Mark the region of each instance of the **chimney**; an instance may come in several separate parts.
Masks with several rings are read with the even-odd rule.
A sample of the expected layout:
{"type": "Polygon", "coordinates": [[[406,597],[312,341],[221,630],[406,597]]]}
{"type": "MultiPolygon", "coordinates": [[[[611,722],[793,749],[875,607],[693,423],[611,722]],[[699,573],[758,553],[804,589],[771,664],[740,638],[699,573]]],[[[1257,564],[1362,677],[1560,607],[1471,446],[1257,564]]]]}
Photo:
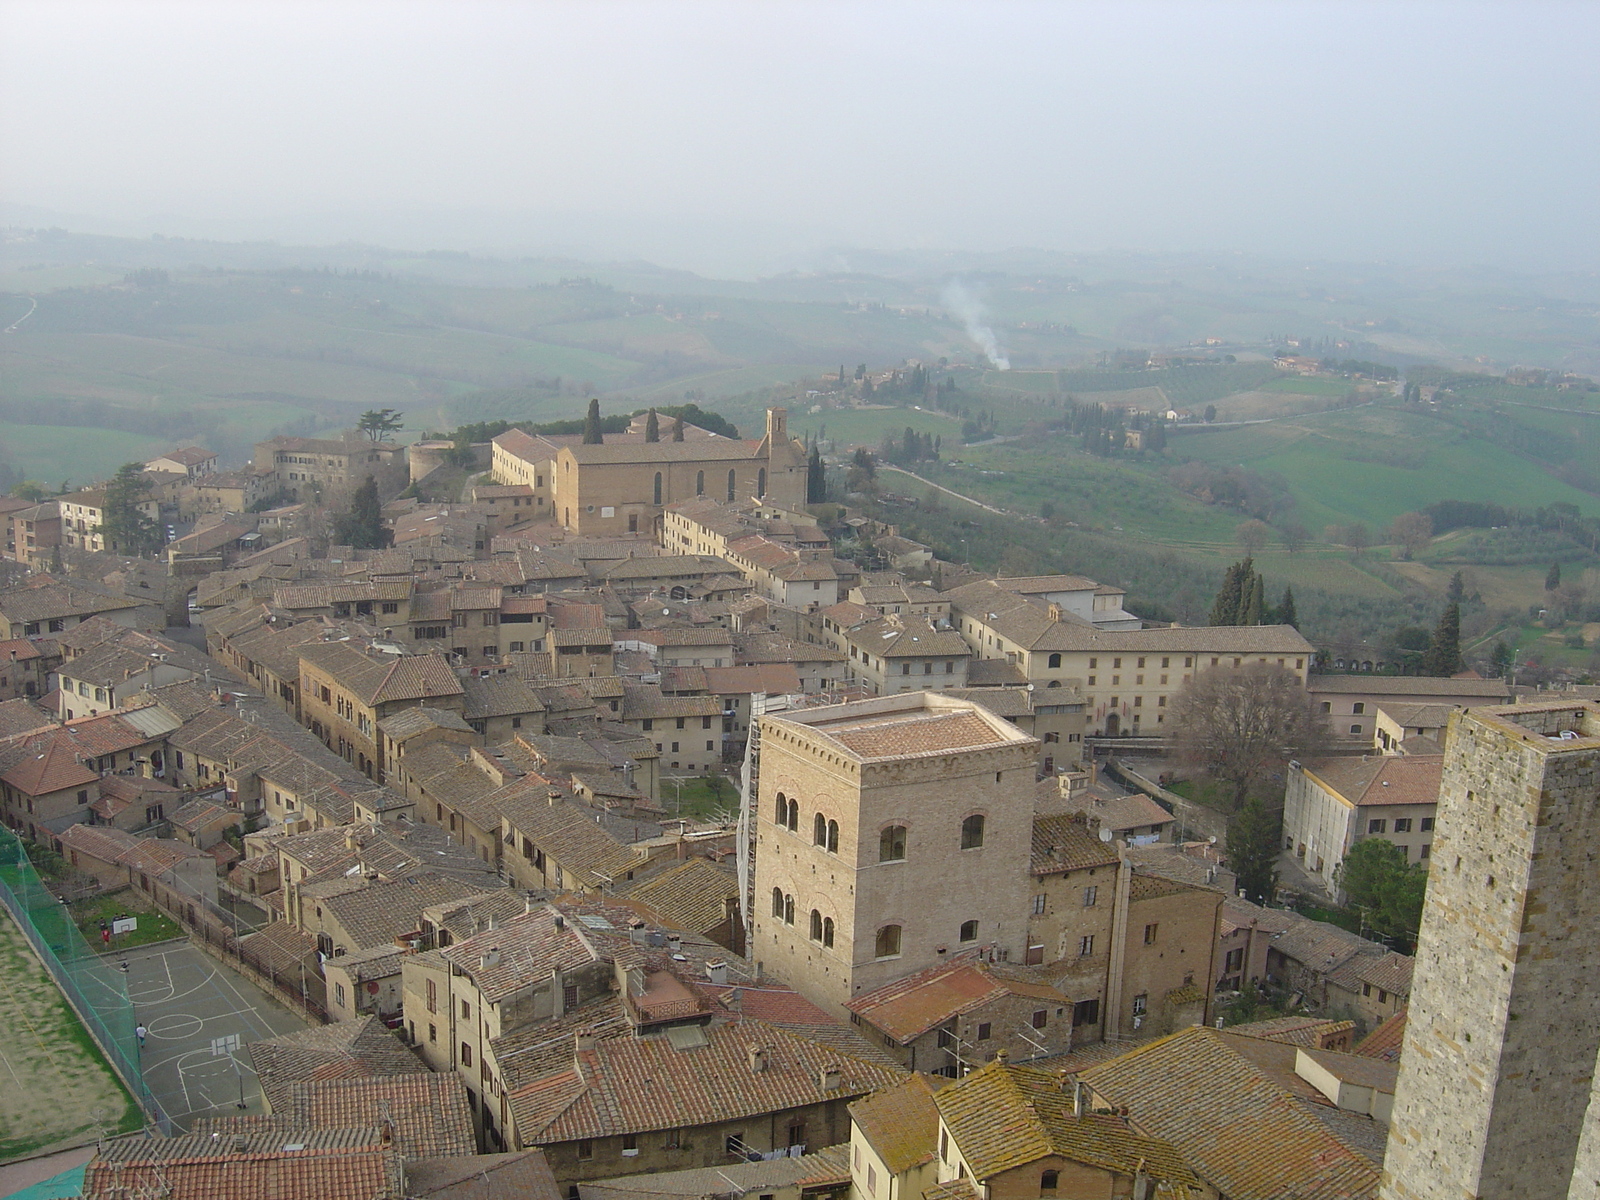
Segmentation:
{"type": "Polygon", "coordinates": [[[1009,1062],[1009,1051],[1003,1047],[996,1052],[994,1061],[1003,1066],[1009,1062]]]}
{"type": "Polygon", "coordinates": [[[835,1066],[827,1066],[819,1070],[818,1080],[820,1088],[824,1091],[833,1091],[839,1089],[842,1085],[842,1074],[839,1068],[835,1066]]]}
{"type": "Polygon", "coordinates": [[[1073,1080],[1073,1100],[1074,1116],[1080,1118],[1084,1116],[1088,1110],[1087,1087],[1080,1081],[1073,1080]]]}
{"type": "Polygon", "coordinates": [[[555,929],[558,931],[565,929],[565,918],[558,912],[554,917],[553,924],[555,929]]]}
{"type": "Polygon", "coordinates": [[[707,980],[714,985],[726,985],[728,981],[728,965],[725,960],[717,959],[707,960],[706,967],[707,980]]]}
{"type": "Polygon", "coordinates": [[[754,1074],[762,1073],[767,1069],[768,1061],[768,1052],[765,1048],[754,1046],[748,1046],[747,1052],[750,1071],[754,1074]]]}
{"type": "Polygon", "coordinates": [[[1059,603],[1053,602],[1048,605],[1047,611],[1050,621],[1058,623],[1062,621],[1063,615],[1061,607],[1059,603]]]}
{"type": "Polygon", "coordinates": [[[486,929],[489,931],[495,931],[498,927],[498,922],[497,918],[493,913],[488,916],[486,929]]]}
{"type": "Polygon", "coordinates": [[[682,936],[676,933],[669,933],[667,936],[667,946],[670,952],[675,955],[681,953],[682,947],[682,936]]]}
{"type": "Polygon", "coordinates": [[[593,1029],[581,1029],[575,1035],[574,1041],[576,1053],[582,1053],[594,1050],[597,1040],[593,1029]]]}
{"type": "Polygon", "coordinates": [[[345,836],[345,850],[353,852],[360,848],[354,830],[347,830],[345,836]]]}
{"type": "Polygon", "coordinates": [[[498,965],[500,958],[500,953],[497,947],[492,947],[480,956],[480,969],[487,969],[498,965]]]}
{"type": "Polygon", "coordinates": [[[536,908],[536,902],[534,894],[530,892],[525,897],[525,914],[530,914],[534,912],[536,908]]]}

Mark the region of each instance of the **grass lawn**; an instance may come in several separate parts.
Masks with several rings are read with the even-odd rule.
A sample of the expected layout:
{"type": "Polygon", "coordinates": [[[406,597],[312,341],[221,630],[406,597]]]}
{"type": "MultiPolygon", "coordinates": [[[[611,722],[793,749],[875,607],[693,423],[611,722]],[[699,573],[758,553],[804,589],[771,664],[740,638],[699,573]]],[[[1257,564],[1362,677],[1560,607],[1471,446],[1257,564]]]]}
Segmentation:
{"type": "Polygon", "coordinates": [[[103,951],[104,945],[100,930],[101,920],[109,924],[116,917],[125,915],[137,919],[137,928],[132,932],[113,936],[110,950],[115,952],[150,943],[184,936],[184,931],[177,923],[159,912],[125,908],[122,896],[113,895],[87,899],[69,905],[73,920],[89,945],[99,951],[103,951]]]}
{"type": "Polygon", "coordinates": [[[132,1132],[145,1124],[142,1114],[7,914],[0,913],[0,1025],[7,1033],[0,1046],[0,1148],[0,1162],[61,1145],[75,1144],[100,1133],[132,1132]]]}
{"type": "Polygon", "coordinates": [[[732,782],[719,776],[685,777],[669,777],[662,778],[661,799],[671,816],[693,819],[706,819],[722,814],[737,813],[739,802],[737,788],[732,782]]]}

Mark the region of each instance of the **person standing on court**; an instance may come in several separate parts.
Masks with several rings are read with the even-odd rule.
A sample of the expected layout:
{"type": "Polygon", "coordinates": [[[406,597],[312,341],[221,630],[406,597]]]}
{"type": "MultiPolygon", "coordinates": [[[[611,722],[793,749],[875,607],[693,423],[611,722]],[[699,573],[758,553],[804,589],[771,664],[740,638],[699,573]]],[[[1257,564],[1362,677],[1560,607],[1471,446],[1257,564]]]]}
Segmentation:
{"type": "Polygon", "coordinates": [[[141,1049],[144,1047],[146,1038],[148,1032],[146,1027],[141,1023],[136,1025],[135,1032],[141,1049]]]}

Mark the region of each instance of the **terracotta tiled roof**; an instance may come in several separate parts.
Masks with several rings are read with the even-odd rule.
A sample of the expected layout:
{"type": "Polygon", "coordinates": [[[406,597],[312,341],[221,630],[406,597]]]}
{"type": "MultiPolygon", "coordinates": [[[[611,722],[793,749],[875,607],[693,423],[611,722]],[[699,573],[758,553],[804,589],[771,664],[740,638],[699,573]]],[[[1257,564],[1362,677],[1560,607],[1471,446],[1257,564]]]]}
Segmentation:
{"type": "Polygon", "coordinates": [[[1357,805],[1436,804],[1442,779],[1443,756],[1402,756],[1340,757],[1311,760],[1302,764],[1305,774],[1350,803],[1357,805]]]}
{"type": "Polygon", "coordinates": [[[951,629],[936,629],[929,618],[918,614],[908,615],[895,614],[852,627],[845,634],[845,639],[869,657],[890,658],[929,658],[938,657],[967,659],[972,651],[960,634],[951,629]]]}
{"type": "Polygon", "coordinates": [[[117,864],[122,855],[139,840],[136,835],[116,827],[78,824],[70,826],[59,834],[58,840],[66,850],[89,856],[108,864],[117,864]]]}
{"type": "Polygon", "coordinates": [[[407,1196],[413,1200],[561,1200],[567,1193],[559,1188],[543,1152],[535,1149],[510,1153],[414,1160],[406,1164],[407,1196]]]}
{"type": "Polygon", "coordinates": [[[624,685],[622,716],[624,720],[658,719],[682,717],[690,718],[721,717],[721,704],[715,696],[665,696],[658,687],[646,685],[624,685]]]}
{"type": "Polygon", "coordinates": [[[1178,1148],[1159,1138],[1135,1133],[1121,1117],[1105,1114],[1074,1115],[1074,1093],[1056,1072],[996,1061],[937,1092],[932,1099],[974,1179],[982,1180],[1052,1155],[1132,1177],[1141,1168],[1161,1183],[1196,1188],[1199,1182],[1178,1148]]]}
{"type": "Polygon", "coordinates": [[[1115,845],[1090,833],[1081,816],[1074,814],[1061,814],[1034,818],[1031,857],[1032,874],[1042,876],[1080,869],[1116,865],[1120,860],[1115,845]]]}
{"type": "Polygon", "coordinates": [[[73,788],[86,789],[92,794],[100,773],[83,762],[84,754],[63,730],[51,729],[35,735],[25,735],[0,748],[0,781],[27,795],[38,796],[73,788]]]}
{"type": "Polygon", "coordinates": [[[63,581],[43,576],[21,586],[0,592],[0,615],[14,622],[33,622],[62,617],[118,611],[139,607],[140,602],[79,581],[63,581]]]}
{"type": "Polygon", "coordinates": [[[1378,1059],[1387,1062],[1398,1062],[1403,1046],[1407,1015],[1407,1010],[1402,1008],[1379,1025],[1355,1047],[1353,1053],[1359,1056],[1378,1059]]]}
{"type": "Polygon", "coordinates": [[[1153,1041],[1106,1063],[1086,1069],[1080,1077],[1105,1103],[1127,1107],[1138,1126],[1171,1143],[1206,1181],[1234,1200],[1349,1200],[1375,1196],[1379,1171],[1363,1154],[1344,1143],[1259,1068],[1234,1049],[1221,1031],[1196,1027],[1153,1041]]]}
{"type": "Polygon", "coordinates": [[[576,1065],[520,1088],[509,1097],[523,1138],[541,1144],[710,1124],[864,1095],[896,1083],[905,1073],[857,1058],[763,1022],[746,1019],[735,1023],[706,1027],[704,1046],[679,1050],[665,1037],[605,1039],[576,1054],[576,1065]]]}
{"type": "MultiPolygon", "coordinates": [[[[903,1045],[954,1017],[976,1009],[1014,990],[1035,996],[1041,989],[997,976],[978,961],[965,959],[942,963],[850,1000],[846,1006],[863,1020],[903,1045]]],[[[1063,1005],[1071,1001],[1053,988],[1045,987],[1045,997],[1063,1005]]]]}
{"type": "Polygon", "coordinates": [[[487,1003],[496,1003],[548,978],[553,970],[566,971],[596,961],[596,953],[575,921],[569,920],[554,907],[547,905],[440,950],[445,961],[469,975],[487,1003]]]}
{"type": "Polygon", "coordinates": [[[273,1112],[290,1108],[293,1083],[311,1078],[316,1071],[332,1064],[356,1073],[355,1077],[426,1074],[428,1067],[387,1030],[375,1016],[339,1022],[249,1044],[249,1051],[269,1107],[273,1112]]]}
{"type": "Polygon", "coordinates": [[[1384,676],[1364,674],[1348,675],[1319,674],[1311,678],[1307,689],[1314,693],[1331,693],[1364,695],[1421,697],[1430,696],[1448,697],[1463,696],[1491,703],[1505,703],[1511,693],[1505,680],[1492,680],[1404,676],[1384,676]]]}
{"type": "Polygon", "coordinates": [[[943,753],[1002,744],[1007,740],[983,719],[971,712],[956,711],[927,715],[918,719],[856,724],[855,728],[828,730],[829,736],[862,759],[889,758],[920,754],[943,753]]]}
{"type": "Polygon", "coordinates": [[[934,1101],[934,1089],[927,1076],[917,1074],[895,1087],[853,1103],[849,1107],[852,1123],[859,1128],[890,1173],[897,1175],[932,1160],[936,1152],[940,1115],[934,1101]]]}
{"type": "Polygon", "coordinates": [[[306,1127],[316,1129],[350,1126],[380,1125],[386,1119],[393,1122],[395,1143],[405,1159],[475,1154],[476,1142],[465,1087],[457,1074],[411,1073],[405,1075],[302,1082],[293,1084],[288,1112],[273,1115],[287,1117],[306,1127]]]}
{"type": "Polygon", "coordinates": [[[1409,996],[1415,959],[1392,951],[1382,957],[1364,965],[1357,971],[1357,978],[1364,983],[1402,997],[1409,996]]]}
{"type": "Polygon", "coordinates": [[[589,811],[562,799],[551,804],[547,799],[522,799],[518,785],[510,785],[519,792],[497,792],[490,802],[499,805],[506,825],[541,848],[574,878],[590,888],[620,881],[641,862],[633,851],[595,822],[589,811]]]}
{"type": "Polygon", "coordinates": [[[727,921],[727,901],[738,899],[739,889],[735,874],[703,858],[695,857],[634,885],[626,894],[631,899],[646,905],[672,927],[704,934],[727,921]]]}
{"type": "Polygon", "coordinates": [[[394,701],[418,700],[462,694],[463,688],[444,656],[436,654],[370,657],[346,643],[319,643],[302,647],[300,653],[302,660],[311,662],[358,696],[367,705],[377,705],[394,701]]]}
{"type": "Polygon", "coordinates": [[[380,720],[378,726],[386,736],[396,741],[401,741],[422,732],[435,728],[471,733],[472,729],[458,713],[447,710],[422,705],[403,709],[380,720]]]}
{"type": "Polygon", "coordinates": [[[55,722],[34,703],[24,697],[0,702],[0,739],[52,726],[55,722]]]}
{"type": "Polygon", "coordinates": [[[138,1197],[157,1196],[164,1200],[337,1200],[399,1200],[405,1189],[400,1155],[377,1127],[296,1132],[287,1136],[275,1128],[260,1128],[223,1139],[199,1132],[172,1138],[115,1139],[102,1144],[85,1170],[83,1200],[134,1200],[138,1197]]]}
{"type": "Polygon", "coordinates": [[[705,689],[716,696],[762,693],[773,695],[799,694],[802,690],[798,673],[793,665],[784,663],[767,663],[727,667],[703,668],[705,689]]]}
{"type": "Polygon", "coordinates": [[[476,894],[481,888],[453,876],[434,873],[419,874],[389,880],[367,881],[341,894],[321,897],[320,903],[351,938],[355,949],[391,944],[394,938],[414,928],[417,913],[424,907],[442,901],[476,894]]]}
{"type": "Polygon", "coordinates": [[[1345,1034],[1354,1029],[1354,1022],[1349,1020],[1339,1021],[1314,1017],[1289,1016],[1232,1026],[1227,1030],[1231,1034],[1313,1048],[1320,1047],[1330,1038],[1345,1034]]]}
{"type": "Polygon", "coordinates": [[[979,1200],[977,1191],[970,1178],[959,1178],[922,1190],[922,1200],[979,1200]]]}

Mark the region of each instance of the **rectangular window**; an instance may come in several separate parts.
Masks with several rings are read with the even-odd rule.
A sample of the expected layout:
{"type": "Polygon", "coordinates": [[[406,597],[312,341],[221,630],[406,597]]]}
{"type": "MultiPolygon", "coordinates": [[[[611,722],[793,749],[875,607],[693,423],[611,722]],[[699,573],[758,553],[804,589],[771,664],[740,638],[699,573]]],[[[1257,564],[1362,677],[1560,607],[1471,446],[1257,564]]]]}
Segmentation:
{"type": "Polygon", "coordinates": [[[436,1044],[437,1040],[437,1026],[431,1022],[428,1026],[428,1039],[430,1043],[436,1044]]]}
{"type": "Polygon", "coordinates": [[[1047,896],[1043,893],[1038,893],[1033,898],[1033,911],[1034,915],[1043,915],[1046,911],[1047,896]]]}
{"type": "Polygon", "coordinates": [[[1421,832],[1433,831],[1434,827],[1435,817],[1424,817],[1420,819],[1420,824],[1419,828],[1421,832]]]}
{"type": "Polygon", "coordinates": [[[1039,1030],[1046,1029],[1048,1020],[1048,1009],[1035,1010],[1032,1014],[1031,1021],[1032,1028],[1039,1030]]]}
{"type": "Polygon", "coordinates": [[[1412,829],[1412,818],[1395,818],[1393,829],[1395,833],[1409,833],[1412,829]]]}
{"type": "Polygon", "coordinates": [[[1419,859],[1424,860],[1429,859],[1431,854],[1431,843],[1423,843],[1419,850],[1419,859]]]}
{"type": "Polygon", "coordinates": [[[981,1041],[985,1041],[990,1040],[992,1031],[990,1022],[984,1022],[977,1025],[976,1036],[976,1040],[981,1041]]]}
{"type": "Polygon", "coordinates": [[[467,1000],[461,1000],[461,1017],[464,1021],[471,1018],[471,1005],[467,1000]]]}
{"type": "Polygon", "coordinates": [[[461,1045],[461,1061],[462,1065],[470,1067],[472,1064],[472,1049],[469,1043],[463,1042],[461,1045]]]}
{"type": "Polygon", "coordinates": [[[1146,925],[1144,929],[1143,939],[1144,945],[1153,945],[1157,942],[1158,927],[1158,923],[1151,923],[1146,925]]]}
{"type": "Polygon", "coordinates": [[[589,1139],[579,1139],[576,1148],[576,1156],[579,1161],[585,1161],[592,1160],[594,1156],[593,1142],[589,1139]]]}
{"type": "Polygon", "coordinates": [[[1369,820],[1367,831],[1369,835],[1374,834],[1384,834],[1387,830],[1387,819],[1375,818],[1369,820]]]}
{"type": "Polygon", "coordinates": [[[1097,886],[1088,886],[1083,889],[1083,907],[1094,907],[1097,903],[1097,896],[1098,890],[1097,886]]]}
{"type": "Polygon", "coordinates": [[[1073,1024],[1075,1026],[1099,1024],[1099,998],[1076,1002],[1073,1009],[1073,1024]]]}
{"type": "Polygon", "coordinates": [[[1082,957],[1092,956],[1094,952],[1094,942],[1095,940],[1093,935],[1085,935],[1080,938],[1080,947],[1079,952],[1082,957]]]}
{"type": "Polygon", "coordinates": [[[437,1004],[437,980],[430,978],[426,982],[426,1005],[428,1013],[435,1013],[438,1011],[437,1004]]]}

